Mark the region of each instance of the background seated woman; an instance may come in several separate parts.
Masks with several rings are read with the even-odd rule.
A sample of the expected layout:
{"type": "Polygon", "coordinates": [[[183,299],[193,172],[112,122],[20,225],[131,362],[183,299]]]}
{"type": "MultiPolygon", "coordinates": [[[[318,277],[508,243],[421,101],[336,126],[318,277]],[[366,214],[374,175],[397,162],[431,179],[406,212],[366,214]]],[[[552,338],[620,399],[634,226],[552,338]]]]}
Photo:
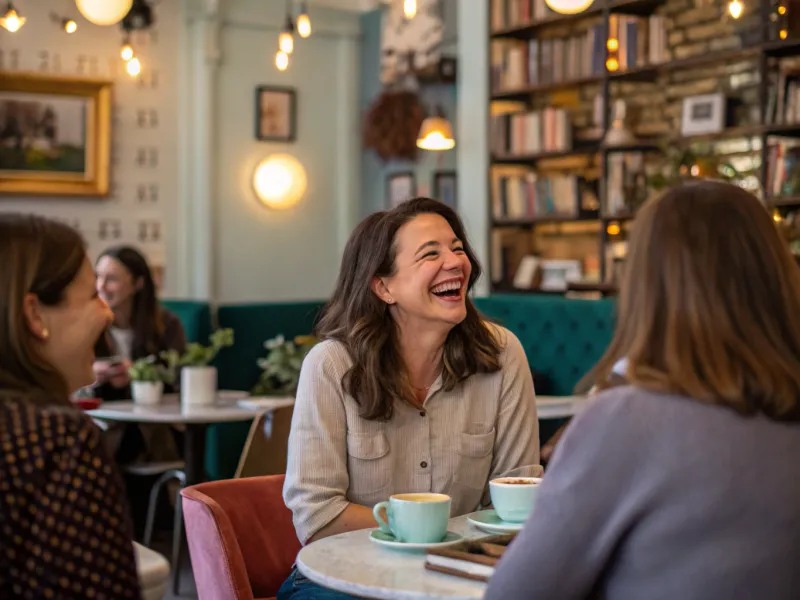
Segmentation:
{"type": "MultiPolygon", "coordinates": [[[[144,256],[132,247],[123,246],[107,249],[96,262],[98,293],[113,311],[115,321],[98,343],[96,350],[97,358],[94,368],[97,379],[95,395],[106,400],[127,399],[131,397],[128,369],[132,361],[165,351],[174,349],[181,353],[185,350],[186,342],[183,326],[177,317],[159,305],[152,273],[144,256]]],[[[166,391],[175,391],[166,385],[166,391]]]]}
{"type": "MultiPolygon", "coordinates": [[[[345,249],[336,289],[319,322],[316,334],[324,340],[304,358],[290,437],[284,500],[293,513],[298,538],[304,543],[346,531],[376,527],[371,507],[397,492],[441,492],[452,496],[452,516],[466,514],[488,503],[488,480],[512,471],[517,475],[538,475],[538,427],[532,378],[523,348],[512,332],[484,321],[467,295],[482,272],[458,216],[448,206],[433,200],[418,197],[390,211],[369,215],[354,231],[345,249]]],[[[318,597],[320,589],[295,572],[281,590],[280,600],[318,597]]]]}
{"type": "Polygon", "coordinates": [[[737,186],[704,180],[680,187],[645,205],[637,215],[618,303],[617,329],[610,346],[591,376],[597,382],[607,382],[615,362],[626,357],[626,385],[602,391],[566,429],[540,488],[534,512],[500,564],[488,587],[487,600],[604,598],[662,600],[796,599],[800,588],[800,479],[797,475],[797,458],[800,454],[800,272],[761,201],[737,186]]]}
{"type": "Polygon", "coordinates": [[[0,598],[140,598],[129,517],[120,478],[102,442],[101,433],[88,416],[70,403],[69,394],[93,381],[94,345],[113,317],[95,291],[95,275],[79,234],[67,226],[37,217],[6,214],[0,216],[0,332],[0,445],[4,454],[0,466],[0,598]]]}

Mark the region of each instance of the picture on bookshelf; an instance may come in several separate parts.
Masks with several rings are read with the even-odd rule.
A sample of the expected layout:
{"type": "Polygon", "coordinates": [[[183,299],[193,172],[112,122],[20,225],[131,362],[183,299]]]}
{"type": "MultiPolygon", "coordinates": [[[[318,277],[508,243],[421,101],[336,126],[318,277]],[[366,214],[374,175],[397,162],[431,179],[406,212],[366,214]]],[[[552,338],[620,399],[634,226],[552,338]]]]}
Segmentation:
{"type": "Polygon", "coordinates": [[[436,171],[433,175],[433,182],[432,189],[434,198],[444,203],[455,210],[457,210],[457,176],[455,171],[436,171]]]}
{"type": "Polygon", "coordinates": [[[708,134],[721,132],[725,127],[726,120],[725,116],[726,100],[724,94],[720,93],[707,94],[684,97],[682,108],[682,114],[681,135],[686,136],[708,134]]]}
{"type": "Polygon", "coordinates": [[[391,209],[396,207],[400,204],[416,195],[416,182],[414,172],[408,172],[394,173],[387,175],[387,193],[388,207],[391,209]]]}

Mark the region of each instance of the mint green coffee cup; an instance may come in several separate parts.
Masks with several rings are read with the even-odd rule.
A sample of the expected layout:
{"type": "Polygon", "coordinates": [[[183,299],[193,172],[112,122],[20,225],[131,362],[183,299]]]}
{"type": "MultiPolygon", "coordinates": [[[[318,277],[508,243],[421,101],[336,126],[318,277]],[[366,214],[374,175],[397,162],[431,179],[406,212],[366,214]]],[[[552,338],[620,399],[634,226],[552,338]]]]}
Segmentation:
{"type": "Polygon", "coordinates": [[[381,530],[385,533],[393,535],[397,541],[409,543],[435,543],[442,542],[447,534],[447,528],[450,516],[451,502],[450,496],[444,494],[430,493],[406,493],[391,495],[389,500],[376,504],[373,509],[373,514],[381,530]],[[383,517],[380,509],[385,509],[388,519],[388,523],[383,517]]]}
{"type": "Polygon", "coordinates": [[[492,505],[499,518],[510,523],[519,523],[524,522],[533,510],[538,489],[542,479],[537,477],[503,477],[489,481],[492,505]]]}

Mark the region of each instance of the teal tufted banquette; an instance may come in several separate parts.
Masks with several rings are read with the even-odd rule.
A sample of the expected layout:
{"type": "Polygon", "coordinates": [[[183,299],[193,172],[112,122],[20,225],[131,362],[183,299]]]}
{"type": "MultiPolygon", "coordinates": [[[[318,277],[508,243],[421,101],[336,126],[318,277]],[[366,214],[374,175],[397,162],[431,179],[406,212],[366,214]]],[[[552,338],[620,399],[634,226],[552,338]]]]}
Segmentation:
{"type": "Polygon", "coordinates": [[[207,343],[211,330],[212,325],[211,316],[211,310],[208,302],[185,300],[162,300],[161,303],[163,307],[177,316],[183,325],[186,336],[188,342],[194,342],[207,343]]]}

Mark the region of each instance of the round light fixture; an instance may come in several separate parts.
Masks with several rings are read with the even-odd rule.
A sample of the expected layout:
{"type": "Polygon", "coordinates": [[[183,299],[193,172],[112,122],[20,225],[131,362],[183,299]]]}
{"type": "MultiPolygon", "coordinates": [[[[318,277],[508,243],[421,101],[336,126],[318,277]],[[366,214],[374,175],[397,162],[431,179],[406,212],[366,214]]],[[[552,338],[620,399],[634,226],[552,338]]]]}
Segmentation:
{"type": "Polygon", "coordinates": [[[546,5],[554,11],[561,14],[576,14],[584,11],[592,5],[594,0],[545,0],[546,5]]]}
{"type": "Polygon", "coordinates": [[[275,209],[286,209],[295,205],[302,197],[306,190],[307,180],[305,170],[301,164],[294,157],[284,154],[275,154],[263,159],[256,168],[253,175],[253,187],[258,198],[265,206],[275,209]]]}
{"type": "Polygon", "coordinates": [[[114,25],[123,19],[129,12],[133,4],[133,0],[76,0],[77,7],[81,14],[90,22],[96,25],[105,26],[114,25]]]}

